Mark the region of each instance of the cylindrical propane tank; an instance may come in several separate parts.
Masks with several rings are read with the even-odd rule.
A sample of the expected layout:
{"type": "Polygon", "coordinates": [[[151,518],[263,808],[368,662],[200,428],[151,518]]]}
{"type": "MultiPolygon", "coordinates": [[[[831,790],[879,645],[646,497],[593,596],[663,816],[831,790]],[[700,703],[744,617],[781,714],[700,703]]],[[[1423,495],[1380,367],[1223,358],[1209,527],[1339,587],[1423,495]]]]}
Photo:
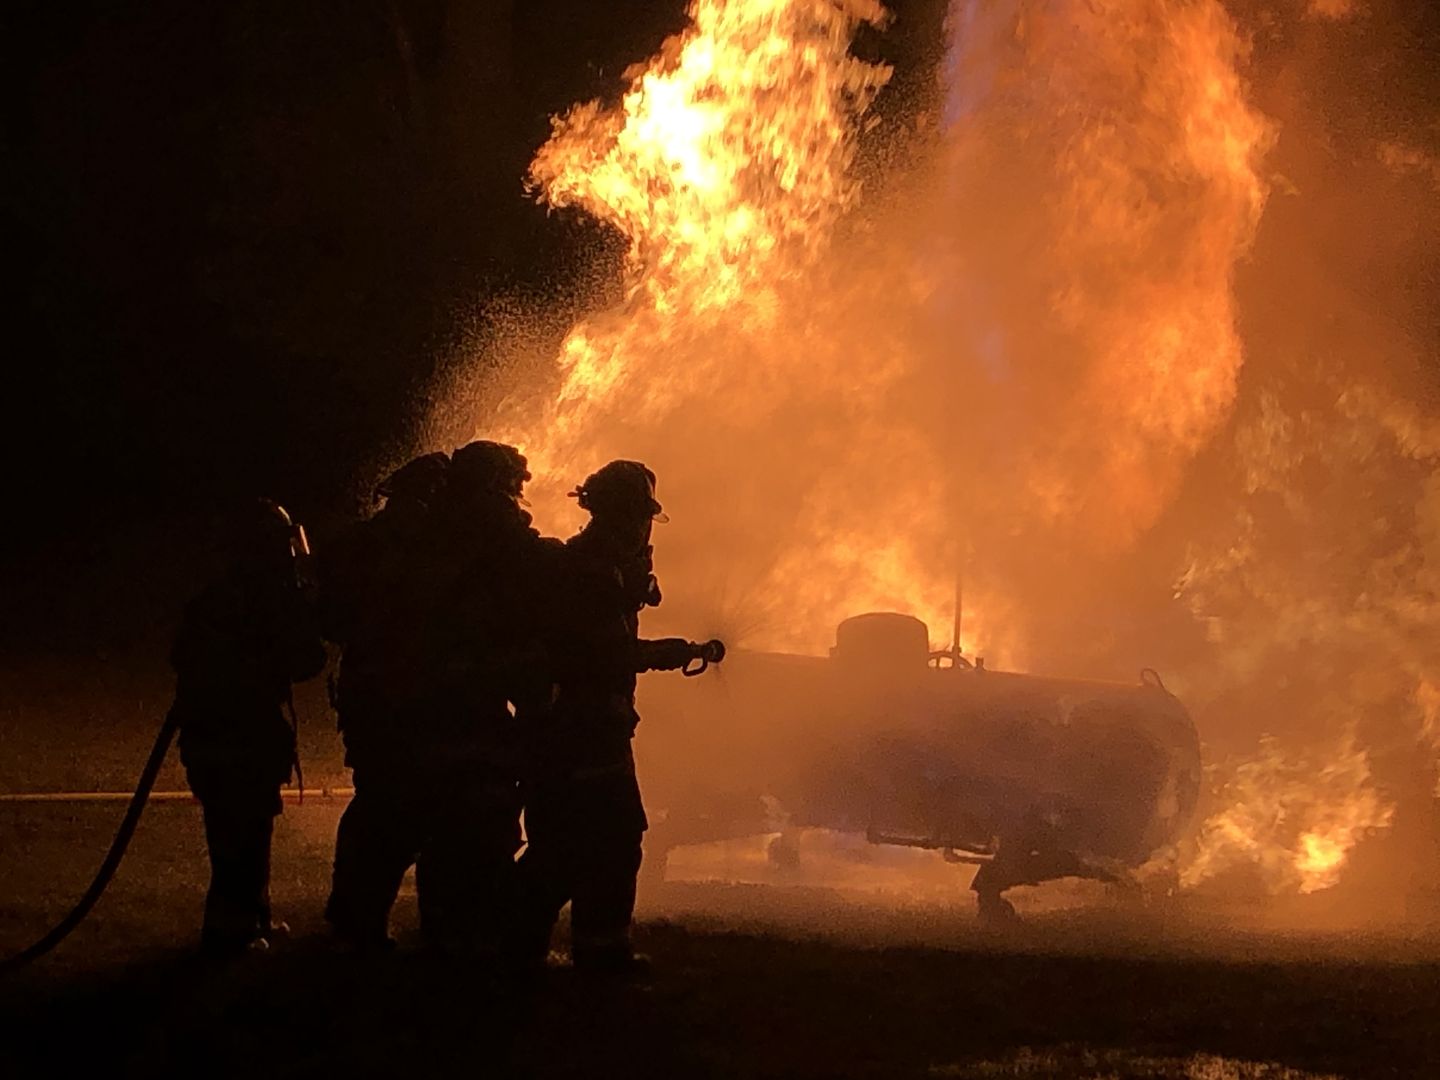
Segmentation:
{"type": "Polygon", "coordinates": [[[1128,684],[1026,675],[963,666],[928,667],[928,634],[922,622],[910,616],[877,612],[848,619],[838,627],[832,681],[844,698],[834,706],[857,736],[875,776],[868,833],[875,839],[976,852],[987,852],[1006,837],[1041,835],[1079,856],[1137,866],[1184,831],[1199,797],[1200,765],[1198,737],[1185,707],[1153,677],[1128,684]]]}
{"type": "Polygon", "coordinates": [[[1199,796],[1200,764],[1198,737],[1185,707],[1154,678],[1127,684],[1047,677],[930,663],[929,633],[922,620],[896,613],[868,613],[841,622],[828,658],[733,651],[721,679],[671,694],[660,679],[647,686],[638,749],[649,802],[669,815],[676,842],[723,837],[772,826],[777,807],[787,824],[867,833],[874,841],[986,854],[1010,838],[1040,836],[1080,858],[1136,867],[1184,832],[1199,796]],[[745,808],[762,804],[772,808],[764,822],[745,808]]]}

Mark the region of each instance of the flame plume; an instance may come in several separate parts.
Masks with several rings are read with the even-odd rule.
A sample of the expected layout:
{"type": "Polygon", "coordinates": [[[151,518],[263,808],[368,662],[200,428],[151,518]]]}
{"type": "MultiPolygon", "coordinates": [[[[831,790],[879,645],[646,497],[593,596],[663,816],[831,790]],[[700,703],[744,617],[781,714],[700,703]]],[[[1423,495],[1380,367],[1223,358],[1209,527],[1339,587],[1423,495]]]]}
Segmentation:
{"type": "MultiPolygon", "coordinates": [[[[1440,429],[1368,372],[1298,357],[1246,355],[1237,325],[1236,269],[1250,250],[1269,196],[1264,163],[1276,133],[1247,97],[1244,37],[1218,0],[955,0],[942,124],[925,127],[903,169],[861,171],[862,131],[890,72],[849,53],[854,34],[887,18],[875,0],[694,0],[688,27],[630,73],[619,104],[584,103],[558,118],[530,173],[538,198],[608,223],[628,242],[623,301],[577,320],[545,374],[543,395],[502,401],[487,429],[524,446],[537,477],[531,492],[542,524],[557,531],[570,509],[562,494],[607,458],[638,457],[656,469],[671,523],[655,540],[668,601],[658,616],[694,634],[745,627],[748,646],[821,653],[841,618],[867,609],[909,610],[945,637],[958,567],[967,565],[965,649],[1017,667],[1125,671],[1165,633],[1188,666],[1171,680],[1206,719],[1273,732],[1254,755],[1229,767],[1181,877],[1190,886],[1246,865],[1274,891],[1313,891],[1333,885],[1356,842],[1392,821],[1395,805],[1376,778],[1390,756],[1440,742],[1440,670],[1431,657],[1440,626],[1440,429]],[[1140,598],[1142,576],[1168,604],[1160,616],[1140,598]]],[[[1376,160],[1427,178],[1430,157],[1381,147],[1376,160]]],[[[1340,26],[1354,5],[1314,0],[1310,18],[1340,26]]]]}
{"type": "Polygon", "coordinates": [[[554,398],[511,430],[533,458],[540,506],[560,512],[559,494],[605,457],[642,456],[657,469],[675,520],[659,544],[675,612],[699,606],[717,587],[707,551],[724,550],[733,577],[754,584],[730,603],[756,630],[750,645],[822,651],[840,617],[872,607],[913,610],[943,637],[959,562],[979,559],[995,570],[971,595],[965,644],[1012,663],[1025,661],[1033,629],[1014,616],[1027,594],[1055,584],[1015,565],[1026,534],[1081,552],[1124,552],[1165,507],[1183,467],[1227,412],[1239,363],[1230,287],[1231,268],[1248,243],[1265,196],[1254,169],[1268,132],[1241,95],[1235,34],[1217,4],[992,5],[956,46],[960,69],[970,71],[967,50],[1003,56],[1007,77],[982,88],[960,76],[951,93],[971,99],[926,168],[891,182],[865,215],[857,215],[856,138],[866,110],[889,73],[847,53],[856,26],[884,22],[878,4],[798,0],[700,0],[688,28],[636,73],[617,108],[588,103],[560,118],[531,170],[543,198],[556,207],[579,207],[621,230],[630,242],[625,302],[581,321],[561,345],[554,398]],[[998,363],[972,342],[997,321],[1009,332],[998,363]],[[983,475],[966,475],[965,461],[984,461],[983,475]],[[987,184],[1019,184],[1018,196],[987,184]]]}
{"type": "Polygon", "coordinates": [[[553,135],[532,164],[531,179],[552,207],[577,206],[618,228],[630,240],[628,293],[623,309],[583,322],[566,338],[559,357],[562,380],[539,442],[527,445],[542,473],[571,465],[579,452],[591,453],[599,433],[625,413],[654,425],[691,400],[721,392],[740,364],[697,362],[692,343],[712,331],[764,338],[778,331],[781,287],[800,276],[820,257],[835,223],[859,191],[849,169],[855,150],[855,122],[888,78],[888,70],[852,59],[846,51],[856,23],[883,17],[878,3],[778,0],[740,4],[711,1],[695,5],[692,28],[667,42],[660,56],[635,76],[618,109],[605,110],[598,101],[579,106],[554,122],[553,135]],[[690,346],[682,364],[666,350],[690,346]]]}
{"type": "Polygon", "coordinates": [[[1306,754],[1308,768],[1281,762],[1277,745],[1267,743],[1257,761],[1240,765],[1222,792],[1222,804],[1202,826],[1188,877],[1196,883],[1233,867],[1258,864],[1275,891],[1298,882],[1302,892],[1333,884],[1348,853],[1363,837],[1392,823],[1396,802],[1372,781],[1369,755],[1355,743],[1356,716],[1366,719],[1368,740],[1391,761],[1392,787],[1408,788],[1419,802],[1436,792],[1440,666],[1432,643],[1440,639],[1440,426],[1371,382],[1315,378],[1311,372],[1301,385],[1324,404],[1286,406],[1277,388],[1266,389],[1236,433],[1233,463],[1235,490],[1211,537],[1195,542],[1178,592],[1195,613],[1211,623],[1216,649],[1196,681],[1227,706],[1239,687],[1255,698],[1282,673],[1284,690],[1265,701],[1268,722],[1295,742],[1316,728],[1347,732],[1338,745],[1306,754]],[[1303,820],[1314,820],[1319,831],[1308,839],[1294,829],[1303,820]],[[1301,869],[1305,859],[1317,864],[1318,876],[1301,869]],[[1294,856],[1294,870],[1278,860],[1285,852],[1294,856]]]}
{"type": "Polygon", "coordinates": [[[1183,468],[1229,414],[1242,359],[1232,287],[1234,265],[1250,244],[1268,193],[1256,170],[1272,133],[1247,101],[1236,66],[1242,51],[1234,26],[1217,2],[1105,2],[961,4],[953,23],[951,103],[963,197],[992,211],[982,245],[968,245],[980,300],[970,318],[970,334],[1003,332],[1005,363],[1022,386],[1017,421],[1039,427],[1020,463],[1020,476],[1042,520],[1035,526],[1078,528],[1097,548],[1129,548],[1173,499],[1183,468]]]}

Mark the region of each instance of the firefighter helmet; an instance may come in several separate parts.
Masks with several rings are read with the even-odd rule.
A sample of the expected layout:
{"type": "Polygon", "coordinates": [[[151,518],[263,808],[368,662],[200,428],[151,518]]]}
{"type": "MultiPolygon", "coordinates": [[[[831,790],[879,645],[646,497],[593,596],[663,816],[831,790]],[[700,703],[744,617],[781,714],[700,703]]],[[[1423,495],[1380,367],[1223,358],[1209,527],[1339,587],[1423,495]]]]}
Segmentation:
{"type": "Polygon", "coordinates": [[[656,478],[654,472],[640,462],[628,460],[616,460],[608,463],[590,476],[569,495],[578,499],[580,507],[592,513],[650,517],[661,522],[669,520],[656,497],[656,478]]]}
{"type": "Polygon", "coordinates": [[[514,446],[487,440],[476,440],[456,450],[452,455],[450,473],[451,482],[471,492],[487,491],[499,493],[518,499],[522,493],[524,483],[531,479],[526,458],[514,446]]]}
{"type": "Polygon", "coordinates": [[[375,490],[376,498],[428,502],[436,495],[445,483],[451,460],[444,452],[437,451],[413,459],[382,480],[375,490]]]}
{"type": "Polygon", "coordinates": [[[235,552],[243,561],[264,563],[290,559],[300,554],[308,554],[308,544],[303,529],[282,505],[270,498],[259,498],[244,506],[236,518],[231,540],[235,552]],[[297,545],[305,549],[298,552],[297,545]]]}

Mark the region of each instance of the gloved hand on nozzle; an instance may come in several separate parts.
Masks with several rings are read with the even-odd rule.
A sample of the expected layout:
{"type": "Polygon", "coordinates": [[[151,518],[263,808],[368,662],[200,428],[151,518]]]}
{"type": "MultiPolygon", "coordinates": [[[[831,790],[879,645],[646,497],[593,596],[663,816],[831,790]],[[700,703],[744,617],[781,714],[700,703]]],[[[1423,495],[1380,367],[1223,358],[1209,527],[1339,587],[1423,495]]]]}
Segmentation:
{"type": "Polygon", "coordinates": [[[717,638],[695,645],[697,657],[707,663],[719,663],[724,660],[726,653],[725,645],[717,638]]]}
{"type": "Polygon", "coordinates": [[[699,643],[680,638],[667,638],[640,642],[639,670],[645,671],[682,669],[686,674],[698,674],[711,664],[720,662],[725,654],[725,648],[722,642],[715,640],[699,643]]]}

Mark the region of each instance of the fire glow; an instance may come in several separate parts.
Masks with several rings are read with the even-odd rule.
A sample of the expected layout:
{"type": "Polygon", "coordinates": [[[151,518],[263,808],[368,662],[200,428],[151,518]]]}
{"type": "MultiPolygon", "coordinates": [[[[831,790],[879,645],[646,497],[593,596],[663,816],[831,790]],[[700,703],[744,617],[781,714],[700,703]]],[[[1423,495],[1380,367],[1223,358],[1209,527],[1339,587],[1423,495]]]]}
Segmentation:
{"type": "MultiPolygon", "coordinates": [[[[1243,401],[1234,269],[1250,248],[1269,194],[1262,166],[1275,131],[1247,99],[1242,37],[1218,0],[954,3],[942,123],[926,125],[903,169],[861,170],[861,135],[891,72],[850,53],[853,35],[888,18],[873,0],[695,0],[689,27],[631,73],[618,104],[582,103],[559,118],[531,168],[535,193],[553,208],[576,208],[616,228],[629,243],[623,301],[578,320],[561,344],[544,399],[501,402],[502,430],[531,456],[537,517],[552,529],[571,512],[562,494],[598,462],[624,455],[650,463],[673,521],[657,538],[657,567],[668,593],[660,615],[764,649],[822,652],[841,618],[867,609],[914,612],[941,638],[950,624],[957,567],[967,567],[964,649],[1016,667],[1111,662],[1108,640],[1085,623],[1131,560],[1163,561],[1157,523],[1178,512],[1201,451],[1231,441],[1228,499],[1171,569],[1179,603],[1213,639],[1184,682],[1229,709],[1268,668],[1294,620],[1314,619],[1332,644],[1403,638],[1405,622],[1434,618],[1405,603],[1414,581],[1380,558],[1350,576],[1373,579],[1368,614],[1348,612],[1338,590],[1302,602],[1304,583],[1288,575],[1286,546],[1260,532],[1248,501],[1285,486],[1307,460],[1325,456],[1337,470],[1433,461],[1440,440],[1383,394],[1341,384],[1330,415],[1290,413],[1274,391],[1243,401]]],[[[1300,752],[1271,740],[1229,771],[1180,876],[1190,886],[1242,865],[1256,869],[1272,889],[1307,892],[1333,885],[1354,844],[1392,819],[1393,807],[1375,787],[1367,753],[1349,736],[1300,752]]],[[[1411,645],[1398,666],[1415,691],[1401,724],[1433,723],[1439,676],[1411,645]]],[[[1291,486],[1284,492],[1302,532],[1333,512],[1291,486]]],[[[1341,707],[1315,724],[1345,731],[1341,707]]]]}

